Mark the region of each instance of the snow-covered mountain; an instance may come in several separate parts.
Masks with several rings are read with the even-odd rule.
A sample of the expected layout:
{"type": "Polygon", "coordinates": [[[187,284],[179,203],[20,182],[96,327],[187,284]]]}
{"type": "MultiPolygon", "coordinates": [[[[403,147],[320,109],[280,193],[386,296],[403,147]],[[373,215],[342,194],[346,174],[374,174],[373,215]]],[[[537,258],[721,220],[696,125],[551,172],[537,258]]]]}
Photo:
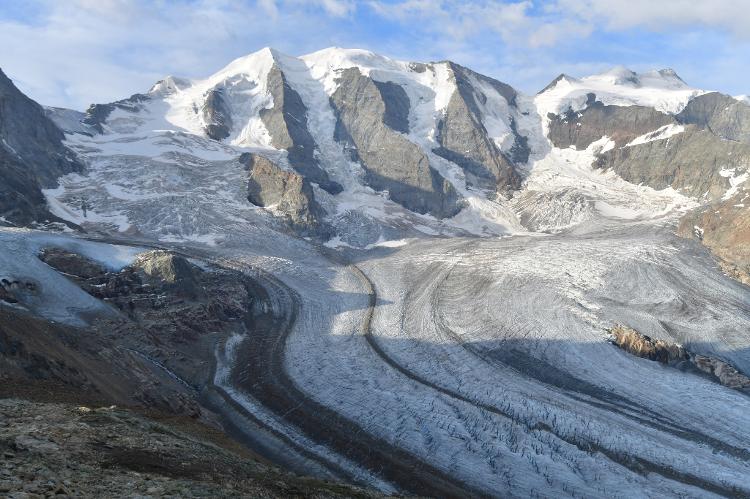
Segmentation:
{"type": "MultiPolygon", "coordinates": [[[[535,96],[451,62],[418,63],[393,60],[367,51],[332,48],[296,58],[268,48],[236,60],[204,80],[167,77],[142,94],[78,111],[50,108],[27,121],[30,136],[57,123],[47,151],[75,154],[75,165],[49,172],[44,161],[21,160],[51,213],[68,223],[66,235],[0,228],[0,312],[13,327],[14,353],[37,350],[37,356],[12,354],[16,374],[38,373],[105,389],[113,379],[121,401],[139,400],[182,414],[197,407],[216,413],[271,460],[319,477],[351,481],[385,491],[439,496],[562,497],[682,497],[747,496],[750,359],[748,288],[729,277],[750,282],[750,201],[750,105],[743,99],[691,87],[670,69],[637,74],[623,67],[580,79],[562,74],[535,96]],[[75,341],[65,347],[79,363],[71,370],[46,331],[67,338],[85,334],[86,354],[78,358],[75,341]],[[111,244],[81,241],[82,230],[111,244]],[[109,366],[92,353],[102,350],[114,360],[109,366]],[[26,314],[38,322],[23,330],[26,314]]],[[[25,219],[7,217],[0,225],[28,225],[25,219]]],[[[31,218],[40,223],[52,216],[37,211],[31,218]]]]}
{"type": "MultiPolygon", "coordinates": [[[[604,182],[612,187],[605,195],[577,185],[587,180],[595,156],[617,154],[606,147],[584,153],[563,152],[571,143],[581,150],[606,137],[627,136],[630,147],[665,140],[684,129],[677,116],[691,100],[707,93],[690,87],[671,69],[638,74],[621,67],[579,80],[562,74],[537,96],[525,96],[508,85],[450,62],[420,63],[397,61],[366,51],[331,48],[297,58],[267,48],[234,61],[207,79],[191,81],[174,77],[165,78],[146,92],[115,103],[92,106],[85,115],[72,120],[70,113],[52,112],[70,133],[69,145],[89,160],[88,176],[63,178],[63,187],[48,194],[55,213],[78,223],[108,219],[121,230],[128,230],[127,218],[138,226],[144,181],[156,186],[164,168],[147,168],[148,175],[131,176],[131,167],[155,162],[173,164],[189,177],[196,169],[181,169],[186,157],[225,172],[211,176],[233,200],[221,209],[212,193],[185,181],[191,188],[178,190],[196,207],[202,199],[211,206],[194,214],[197,224],[153,227],[167,237],[215,238],[222,220],[248,217],[244,182],[248,180],[251,202],[267,210],[251,216],[275,215],[302,233],[328,239],[330,244],[363,246],[385,240],[423,234],[509,234],[530,230],[562,228],[593,213],[625,213],[645,215],[688,203],[679,196],[624,185],[615,177],[604,182]],[[546,181],[546,164],[558,171],[560,155],[573,154],[580,170],[557,186],[546,181]],[[595,103],[604,109],[592,129],[572,116],[597,113],[595,103]],[[79,205],[84,198],[88,209],[85,221],[79,205]],[[561,139],[565,135],[585,135],[584,139],[561,139]],[[610,111],[633,115],[612,117],[610,111]],[[219,220],[205,217],[213,212],[219,220]]],[[[633,184],[663,189],[673,182],[651,182],[642,176],[623,174],[622,166],[598,160],[633,184]]]]}

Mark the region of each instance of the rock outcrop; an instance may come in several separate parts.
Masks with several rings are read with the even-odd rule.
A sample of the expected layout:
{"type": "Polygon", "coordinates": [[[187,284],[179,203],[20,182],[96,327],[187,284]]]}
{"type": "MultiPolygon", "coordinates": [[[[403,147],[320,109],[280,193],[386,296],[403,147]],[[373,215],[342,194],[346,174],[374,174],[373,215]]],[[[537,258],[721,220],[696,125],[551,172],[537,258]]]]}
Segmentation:
{"type": "Polygon", "coordinates": [[[709,131],[699,129],[692,125],[687,125],[683,131],[668,138],[625,147],[615,148],[600,155],[595,162],[595,167],[612,170],[629,182],[636,184],[644,184],[657,189],[672,187],[688,195],[707,201],[719,200],[731,186],[730,178],[725,172],[734,170],[739,173],[750,169],[750,146],[742,143],[723,140],[709,131]]]}
{"type": "Polygon", "coordinates": [[[505,191],[519,187],[521,180],[513,165],[528,161],[529,152],[526,138],[517,133],[514,121],[511,126],[515,139],[509,155],[504,155],[490,137],[482,122],[479,104],[486,102],[487,97],[475,88],[474,82],[481,81],[495,89],[511,106],[515,106],[516,92],[509,86],[493,79],[485,77],[454,63],[448,64],[455,80],[456,89],[450,99],[444,115],[439,123],[436,139],[439,145],[433,152],[459,165],[467,174],[469,179],[474,185],[499,191],[505,191]]]}
{"type": "Polygon", "coordinates": [[[677,119],[682,123],[695,125],[702,130],[707,130],[722,139],[750,144],[750,105],[745,102],[739,101],[729,96],[715,92],[711,92],[694,98],[689,102],[682,112],[677,115],[677,119]]]}
{"type": "Polygon", "coordinates": [[[750,193],[742,187],[735,195],[723,200],[700,207],[688,213],[681,219],[678,229],[678,234],[686,238],[696,239],[712,251],[717,258],[724,271],[732,277],[750,286],[750,193]]]}
{"type": "Polygon", "coordinates": [[[56,178],[67,173],[81,171],[83,167],[72,152],[63,145],[64,134],[49,118],[42,107],[19,91],[8,77],[0,71],[0,217],[14,224],[25,225],[35,221],[56,220],[47,210],[41,189],[56,186],[56,178]]]}
{"type": "Polygon", "coordinates": [[[334,195],[342,191],[341,185],[331,180],[326,172],[321,166],[315,154],[317,146],[308,129],[307,118],[307,109],[298,93],[289,85],[284,74],[278,65],[274,64],[268,74],[267,81],[267,87],[273,99],[273,107],[261,110],[260,116],[270,135],[272,144],[275,148],[287,150],[289,163],[295,170],[309,181],[317,184],[324,190],[334,195]]]}
{"type": "Polygon", "coordinates": [[[431,166],[427,157],[416,144],[409,141],[398,129],[404,129],[404,111],[393,110],[406,103],[401,93],[388,85],[378,85],[370,78],[361,74],[358,68],[350,68],[342,71],[338,82],[339,86],[331,97],[331,103],[338,118],[334,137],[349,150],[353,160],[359,161],[366,171],[365,183],[377,191],[388,191],[390,199],[412,211],[431,214],[438,218],[449,217],[459,212],[458,197],[452,185],[431,166]],[[388,123],[397,128],[393,129],[388,123]]]}
{"type": "Polygon", "coordinates": [[[248,169],[248,200],[256,206],[267,207],[272,207],[278,212],[284,215],[291,225],[299,229],[312,229],[316,227],[323,212],[315,199],[312,187],[307,179],[297,172],[284,169],[267,158],[256,154],[243,153],[239,161],[248,169]]]}
{"type": "Polygon", "coordinates": [[[617,325],[610,330],[613,344],[633,355],[696,373],[704,373],[708,375],[715,381],[732,389],[743,390],[750,389],[750,378],[741,373],[734,367],[728,363],[716,358],[693,353],[679,345],[661,340],[651,338],[623,325],[617,325]]]}
{"type": "Polygon", "coordinates": [[[150,97],[145,94],[135,94],[127,98],[115,102],[104,104],[92,104],[86,111],[82,123],[91,129],[99,133],[104,133],[103,125],[106,123],[112,113],[117,109],[121,109],[128,112],[137,112],[140,108],[139,104],[150,101],[150,97]]]}
{"type": "Polygon", "coordinates": [[[750,388],[750,378],[744,375],[731,365],[721,360],[706,356],[700,355],[694,355],[692,358],[693,363],[702,371],[717,378],[721,384],[730,388],[741,390],[750,388]]]}
{"type": "Polygon", "coordinates": [[[601,102],[596,100],[595,94],[589,93],[587,107],[580,111],[569,110],[561,115],[549,114],[549,131],[548,136],[555,147],[562,148],[573,146],[579,150],[585,149],[592,143],[606,136],[613,140],[618,147],[622,147],[637,137],[656,130],[663,126],[676,123],[675,118],[649,107],[639,106],[627,106],[605,105],[601,102]]]}
{"type": "Polygon", "coordinates": [[[622,325],[618,325],[609,330],[612,336],[616,345],[631,354],[644,358],[667,364],[683,361],[689,358],[685,349],[681,346],[660,340],[655,340],[632,329],[622,325]]]}
{"type": "Polygon", "coordinates": [[[209,91],[202,109],[202,114],[205,124],[205,132],[207,136],[215,140],[222,140],[228,137],[231,133],[233,123],[232,121],[231,110],[226,102],[221,89],[213,89],[209,91]]]}
{"type": "Polygon", "coordinates": [[[157,250],[144,253],[138,256],[131,266],[137,271],[144,281],[156,286],[160,285],[181,295],[196,298],[201,291],[200,280],[201,269],[191,263],[183,257],[170,252],[157,250]]]}

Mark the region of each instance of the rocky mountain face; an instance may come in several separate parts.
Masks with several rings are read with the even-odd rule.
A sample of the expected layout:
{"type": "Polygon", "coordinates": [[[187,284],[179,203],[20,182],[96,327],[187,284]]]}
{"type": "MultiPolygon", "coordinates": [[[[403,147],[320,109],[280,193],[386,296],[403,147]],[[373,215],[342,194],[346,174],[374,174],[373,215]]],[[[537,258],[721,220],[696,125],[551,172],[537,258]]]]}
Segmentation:
{"type": "Polygon", "coordinates": [[[607,87],[598,86],[596,81],[571,83],[569,79],[562,78],[553,82],[540,95],[555,92],[570,85],[579,94],[587,90],[599,89],[600,93],[587,92],[585,101],[572,99],[560,113],[549,113],[549,139],[555,147],[585,149],[606,138],[595,151],[593,167],[614,172],[630,183],[647,185],[655,189],[673,188],[697,200],[704,205],[686,215],[680,223],[679,234],[699,240],[718,256],[729,273],[747,282],[747,271],[750,264],[745,226],[750,212],[745,204],[745,183],[750,169],[750,152],[748,132],[750,125],[750,106],[744,101],[715,92],[684,96],[684,84],[672,82],[651,87],[651,95],[661,95],[665,102],[655,107],[639,105],[636,100],[623,106],[622,98],[644,89],[636,74],[631,80],[621,80],[607,87]],[[613,102],[607,105],[600,98],[613,102]]]}
{"type": "Polygon", "coordinates": [[[409,102],[404,90],[397,85],[387,82],[377,84],[372,79],[362,75],[358,68],[350,68],[341,72],[338,82],[339,87],[330,98],[337,117],[335,137],[351,154],[352,160],[361,162],[366,172],[365,183],[379,191],[388,191],[391,200],[417,213],[429,213],[440,218],[454,215],[458,210],[456,204],[457,197],[453,188],[430,164],[428,157],[419,147],[404,136],[409,130],[409,102]]]}
{"type": "Polygon", "coordinates": [[[81,171],[82,165],[63,144],[64,134],[47,116],[43,108],[20,92],[9,78],[0,70],[0,217],[14,224],[24,225],[35,221],[39,222],[55,219],[47,211],[41,189],[56,186],[58,177],[67,173],[81,171]]]}
{"type": "Polygon", "coordinates": [[[440,145],[433,151],[443,157],[459,165],[467,174],[473,183],[493,190],[506,191],[520,187],[521,179],[513,165],[526,163],[529,155],[527,139],[518,133],[514,119],[510,117],[509,126],[513,139],[512,146],[504,153],[491,138],[482,122],[480,107],[486,104],[487,98],[481,91],[481,84],[489,86],[502,96],[509,106],[516,107],[517,92],[508,85],[476,73],[459,65],[449,62],[448,67],[455,81],[456,89],[452,94],[442,118],[439,122],[436,141],[440,145]]]}
{"type": "MultiPolygon", "coordinates": [[[[211,159],[235,160],[243,154],[252,154],[264,166],[252,168],[249,197],[257,207],[270,207],[296,230],[314,233],[324,219],[344,237],[348,220],[367,218],[368,224],[378,226],[375,238],[403,224],[387,213],[400,212],[399,218],[429,217],[418,222],[436,226],[464,211],[460,221],[447,222],[459,232],[468,226],[481,226],[479,213],[467,199],[477,197],[494,201],[497,195],[508,197],[522,185],[520,170],[530,159],[528,133],[530,110],[512,87],[450,62],[423,64],[395,61],[364,51],[332,49],[300,58],[289,57],[269,48],[235,61],[208,79],[191,81],[170,77],[156,84],[149,92],[112,103],[92,105],[77,125],[59,109],[52,113],[60,126],[73,134],[76,151],[96,161],[108,154],[106,145],[120,135],[137,136],[137,140],[151,141],[165,153],[185,145],[182,135],[190,141],[210,140],[198,148],[215,151],[211,159]],[[299,193],[279,204],[281,187],[268,179],[281,177],[281,171],[295,172],[282,182],[291,186],[297,181],[299,193]],[[352,206],[381,204],[380,208],[355,215],[336,207],[352,206]],[[172,128],[169,137],[157,137],[166,129],[172,128]]],[[[133,144],[133,154],[153,147],[136,148],[133,144]]],[[[326,229],[320,235],[335,233],[326,229]]]]}
{"type": "Polygon", "coordinates": [[[708,204],[689,213],[682,218],[677,232],[684,237],[698,240],[712,251],[720,260],[722,266],[726,273],[746,284],[750,285],[750,204],[746,203],[748,195],[747,190],[741,189],[733,196],[717,202],[708,204]]]}
{"type": "Polygon", "coordinates": [[[558,115],[551,114],[547,116],[550,120],[548,137],[555,147],[564,148],[573,146],[577,149],[585,149],[606,135],[619,147],[624,146],[636,138],[670,124],[674,124],[675,120],[672,116],[649,107],[635,105],[631,106],[604,105],[601,101],[597,101],[594,92],[587,95],[586,107],[578,112],[568,109],[565,113],[558,115]]]}

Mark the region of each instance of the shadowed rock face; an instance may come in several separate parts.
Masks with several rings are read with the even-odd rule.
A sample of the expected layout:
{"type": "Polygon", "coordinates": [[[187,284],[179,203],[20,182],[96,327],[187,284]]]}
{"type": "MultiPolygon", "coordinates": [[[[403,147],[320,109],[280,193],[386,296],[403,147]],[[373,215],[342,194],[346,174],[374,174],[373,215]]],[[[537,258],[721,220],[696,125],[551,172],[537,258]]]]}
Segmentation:
{"type": "Polygon", "coordinates": [[[362,164],[366,172],[365,182],[374,189],[389,192],[390,199],[415,212],[431,214],[439,218],[450,217],[459,211],[456,193],[452,185],[430,166],[427,156],[414,144],[391,127],[389,123],[403,131],[408,110],[395,110],[409,102],[404,93],[395,89],[392,84],[379,85],[355,68],[342,71],[338,88],[331,97],[331,104],[337,116],[335,138],[350,150],[353,158],[362,164]]]}
{"type": "Polygon", "coordinates": [[[288,159],[293,168],[310,181],[317,184],[323,189],[332,194],[337,194],[342,191],[341,185],[329,179],[328,174],[321,167],[318,160],[315,156],[316,144],[307,127],[307,109],[299,95],[288,83],[283,73],[275,63],[268,75],[267,86],[273,98],[273,108],[261,110],[260,117],[271,135],[272,145],[276,148],[288,150],[288,159]]]}
{"type": "Polygon", "coordinates": [[[519,188],[521,180],[512,163],[525,163],[529,153],[526,139],[518,134],[513,123],[512,128],[516,138],[510,157],[506,157],[489,137],[487,131],[482,123],[478,102],[483,103],[488,97],[475,89],[470,78],[479,79],[493,87],[511,106],[515,106],[516,93],[511,87],[495,80],[485,77],[453,63],[448,63],[455,79],[457,89],[453,94],[445,111],[445,115],[438,125],[438,133],[436,139],[440,146],[434,150],[435,153],[457,164],[464,169],[473,183],[481,187],[500,191],[519,188]]]}
{"type": "Polygon", "coordinates": [[[656,189],[662,189],[671,186],[691,196],[712,200],[720,199],[730,186],[729,178],[720,173],[735,168],[738,172],[745,171],[750,165],[750,146],[736,142],[722,140],[710,132],[699,130],[693,126],[686,126],[684,131],[663,140],[657,140],[633,146],[613,149],[599,156],[594,165],[599,168],[611,169],[629,182],[637,184],[643,183],[656,189]]]}
{"type": "Polygon", "coordinates": [[[303,229],[316,227],[318,223],[318,216],[322,214],[322,210],[315,200],[312,188],[307,180],[301,175],[293,171],[285,170],[266,158],[255,154],[245,153],[240,156],[240,162],[248,168],[248,200],[256,206],[266,207],[274,205],[278,211],[284,213],[292,225],[303,229]]]}
{"type": "Polygon", "coordinates": [[[409,134],[409,118],[410,102],[408,96],[401,86],[392,82],[381,82],[372,80],[382,97],[385,107],[385,111],[383,121],[385,125],[396,131],[401,132],[405,134],[409,134]]]}
{"type": "Polygon", "coordinates": [[[595,100],[595,94],[588,94],[588,105],[583,111],[570,111],[560,115],[549,114],[549,137],[555,147],[566,148],[573,146],[579,150],[585,149],[592,143],[606,136],[615,142],[618,147],[622,147],[637,137],[656,130],[662,126],[677,123],[673,117],[649,107],[637,106],[621,106],[607,105],[595,100]]]}
{"type": "Polygon", "coordinates": [[[221,140],[227,138],[230,134],[232,127],[231,111],[224,98],[222,90],[218,89],[213,89],[208,94],[202,110],[203,117],[206,124],[205,131],[206,135],[215,140],[221,140]]]}
{"type": "Polygon", "coordinates": [[[0,215],[13,223],[22,224],[54,218],[47,211],[41,189],[56,186],[56,178],[63,174],[81,170],[82,166],[71,152],[62,143],[64,135],[47,116],[43,108],[20,92],[8,78],[0,70],[0,215]]]}
{"type": "Polygon", "coordinates": [[[129,98],[106,104],[92,104],[86,111],[86,115],[82,122],[86,125],[92,128],[99,133],[103,133],[102,125],[106,122],[111,113],[116,109],[122,109],[130,112],[134,112],[138,110],[138,104],[150,100],[149,95],[139,94],[134,94],[129,98]]]}
{"type": "Polygon", "coordinates": [[[686,124],[693,124],[702,129],[707,130],[724,139],[750,144],[750,105],[723,94],[713,92],[693,98],[681,113],[676,116],[679,121],[686,124]]]}

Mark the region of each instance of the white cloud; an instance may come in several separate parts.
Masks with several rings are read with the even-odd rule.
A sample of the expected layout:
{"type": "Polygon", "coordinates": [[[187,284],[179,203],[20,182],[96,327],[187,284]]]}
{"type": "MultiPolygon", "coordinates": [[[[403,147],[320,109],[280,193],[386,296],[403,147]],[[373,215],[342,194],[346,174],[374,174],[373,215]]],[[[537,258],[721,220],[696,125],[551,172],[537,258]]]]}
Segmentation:
{"type": "Polygon", "coordinates": [[[575,17],[593,22],[604,21],[607,29],[616,30],[644,27],[654,31],[665,31],[678,27],[688,27],[692,26],[728,30],[738,37],[746,38],[750,37],[750,5],[747,0],[626,0],[556,0],[549,9],[559,14],[575,17]]]}
{"type": "Polygon", "coordinates": [[[109,102],[146,89],[167,74],[190,77],[206,77],[233,59],[268,45],[296,56],[333,45],[364,48],[408,60],[436,60],[451,59],[531,92],[541,87],[559,72],[582,75],[616,64],[636,65],[635,69],[673,65],[690,83],[745,95],[750,89],[742,85],[750,62],[750,11],[742,5],[750,0],[546,0],[484,0],[468,1],[420,0],[161,0],[1,0],[0,7],[0,67],[27,93],[41,103],[82,109],[92,102],[109,102]],[[663,33],[658,48],[641,39],[608,37],[613,32],[624,32],[635,27],[663,33]],[[726,41],[726,31],[734,34],[734,40],[726,41]],[[367,25],[375,14],[376,26],[367,25]]]}
{"type": "Polygon", "coordinates": [[[306,52],[343,42],[332,22],[354,12],[356,5],[348,0],[255,0],[243,2],[228,0],[152,1],[148,0],[72,0],[68,2],[53,0],[36,0],[33,4],[39,13],[35,19],[21,21],[4,17],[0,6],[0,44],[7,49],[0,54],[0,67],[26,93],[43,104],[83,109],[93,102],[109,102],[147,89],[157,80],[169,74],[191,77],[205,77],[233,59],[270,45],[282,50],[306,52]]]}

